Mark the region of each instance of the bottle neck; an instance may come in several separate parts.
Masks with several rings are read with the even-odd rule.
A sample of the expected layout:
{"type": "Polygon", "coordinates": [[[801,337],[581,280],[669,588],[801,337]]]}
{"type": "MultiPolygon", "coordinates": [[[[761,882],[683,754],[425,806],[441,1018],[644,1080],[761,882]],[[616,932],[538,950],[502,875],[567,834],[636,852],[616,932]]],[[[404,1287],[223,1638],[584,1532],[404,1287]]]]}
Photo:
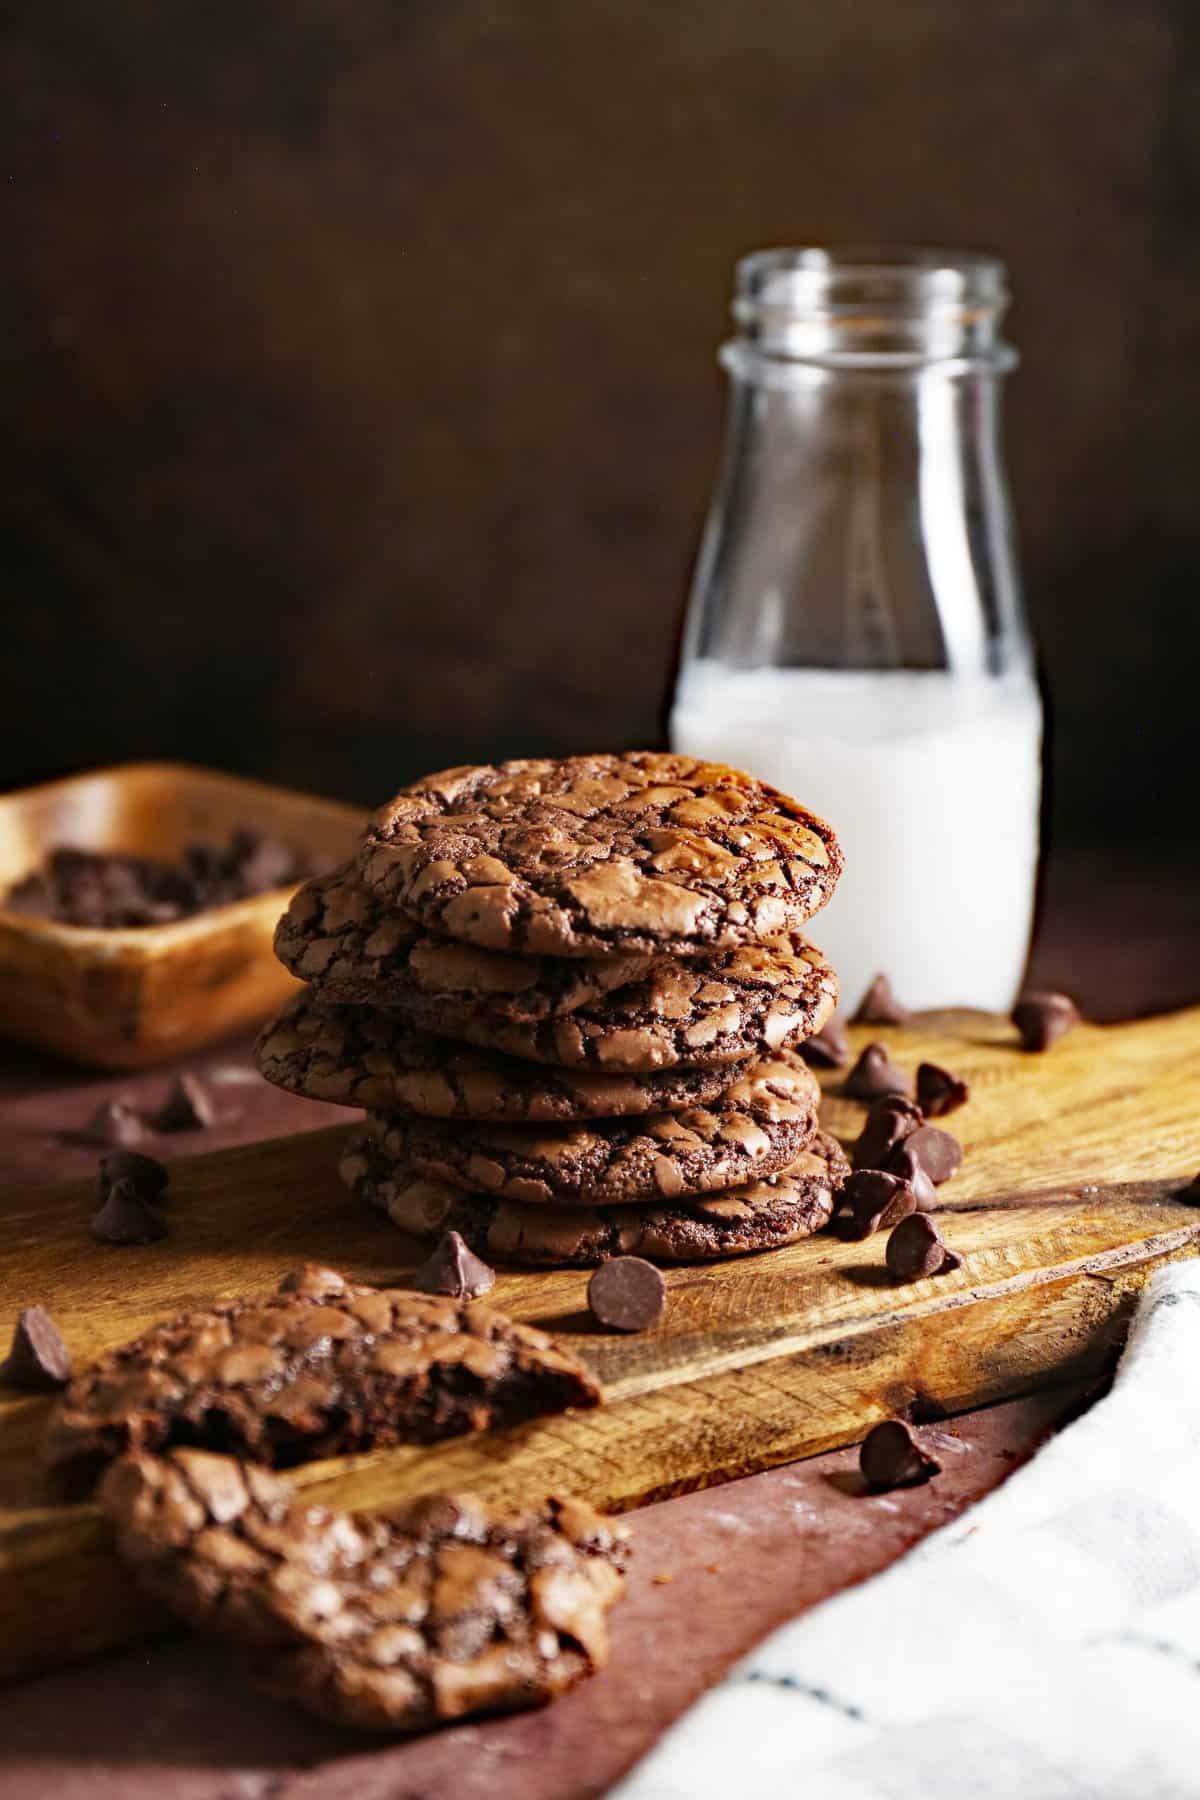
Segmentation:
{"type": "Polygon", "coordinates": [[[736,376],[776,384],[812,368],[892,376],[939,366],[944,372],[973,370],[1005,373],[1016,361],[1015,353],[998,335],[1008,298],[1003,264],[992,258],[925,251],[832,251],[799,249],[759,252],[739,262],[733,311],[739,334],[722,352],[722,361],[736,376]]]}

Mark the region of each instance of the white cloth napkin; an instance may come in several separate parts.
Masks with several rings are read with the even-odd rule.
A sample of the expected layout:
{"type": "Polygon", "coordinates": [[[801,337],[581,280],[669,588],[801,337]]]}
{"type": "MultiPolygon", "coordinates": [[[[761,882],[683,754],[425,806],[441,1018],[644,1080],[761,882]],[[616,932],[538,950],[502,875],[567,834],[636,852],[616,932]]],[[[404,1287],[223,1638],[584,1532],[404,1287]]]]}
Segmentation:
{"type": "Polygon", "coordinates": [[[691,1710],[616,1790],[610,1800],[743,1800],[1195,1800],[1200,1794],[1200,1264],[1169,1265],[1151,1280],[1141,1300],[1113,1391],[982,1502],[873,1579],[805,1614],[770,1637],[691,1710]]]}

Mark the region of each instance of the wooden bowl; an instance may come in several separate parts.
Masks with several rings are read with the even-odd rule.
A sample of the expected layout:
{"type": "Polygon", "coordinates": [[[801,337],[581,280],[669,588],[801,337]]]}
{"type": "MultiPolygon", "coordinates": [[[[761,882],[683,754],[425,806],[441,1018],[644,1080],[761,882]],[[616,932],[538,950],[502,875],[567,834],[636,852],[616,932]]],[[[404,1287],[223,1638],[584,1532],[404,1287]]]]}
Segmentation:
{"type": "MultiPolygon", "coordinates": [[[[296,985],[271,952],[274,927],[295,888],[291,885],[167,924],[131,929],[94,929],[52,923],[0,906],[0,1035],[58,1052],[82,1063],[112,1069],[138,1069],[178,1056],[267,1016],[296,985]]],[[[331,867],[351,854],[365,817],[353,808],[266,784],[183,765],[148,763],[114,767],[0,796],[0,896],[38,866],[54,848],[67,845],[174,860],[190,842],[225,843],[238,825],[277,834],[320,867],[331,867]]]]}

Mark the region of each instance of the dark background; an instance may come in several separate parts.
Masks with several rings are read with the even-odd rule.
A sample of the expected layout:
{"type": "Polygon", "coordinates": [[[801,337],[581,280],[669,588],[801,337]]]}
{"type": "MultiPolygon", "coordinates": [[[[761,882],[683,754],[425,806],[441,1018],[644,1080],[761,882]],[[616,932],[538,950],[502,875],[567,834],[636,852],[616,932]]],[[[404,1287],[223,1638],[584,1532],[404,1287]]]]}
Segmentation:
{"type": "Polygon", "coordinates": [[[997,250],[1010,261],[1022,368],[1009,388],[1009,440],[1031,612],[1055,705],[1053,825],[1061,843],[1195,846],[1200,452],[1200,11],[1191,0],[1016,0],[984,7],[955,0],[578,0],[499,5],[493,0],[112,0],[100,7],[43,0],[6,9],[0,100],[5,207],[0,512],[5,589],[0,782],[12,785],[97,761],[152,754],[188,757],[369,801],[422,769],[469,758],[654,741],[695,542],[715,469],[724,391],[715,363],[736,255],[782,241],[915,240],[997,250]]]}

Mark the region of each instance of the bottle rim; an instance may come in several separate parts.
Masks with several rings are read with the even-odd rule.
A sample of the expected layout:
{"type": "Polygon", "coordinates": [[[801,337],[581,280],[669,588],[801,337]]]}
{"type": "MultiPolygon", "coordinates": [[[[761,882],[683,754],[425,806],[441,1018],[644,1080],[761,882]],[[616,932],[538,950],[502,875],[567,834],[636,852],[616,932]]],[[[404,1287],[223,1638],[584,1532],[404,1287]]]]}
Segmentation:
{"type": "Polygon", "coordinates": [[[758,251],[738,261],[733,311],[739,334],[721,353],[730,370],[764,382],[803,379],[805,369],[898,375],[936,366],[945,373],[1006,372],[1015,365],[1015,354],[998,333],[1009,296],[1004,261],[988,254],[914,247],[872,245],[836,247],[809,246],[758,251]]]}
{"type": "Polygon", "coordinates": [[[738,260],[733,313],[740,323],[762,324],[769,315],[786,315],[799,320],[880,316],[921,318],[952,313],[964,318],[999,315],[1009,299],[1004,260],[990,254],[911,246],[849,245],[785,247],[756,251],[738,260]]]}

